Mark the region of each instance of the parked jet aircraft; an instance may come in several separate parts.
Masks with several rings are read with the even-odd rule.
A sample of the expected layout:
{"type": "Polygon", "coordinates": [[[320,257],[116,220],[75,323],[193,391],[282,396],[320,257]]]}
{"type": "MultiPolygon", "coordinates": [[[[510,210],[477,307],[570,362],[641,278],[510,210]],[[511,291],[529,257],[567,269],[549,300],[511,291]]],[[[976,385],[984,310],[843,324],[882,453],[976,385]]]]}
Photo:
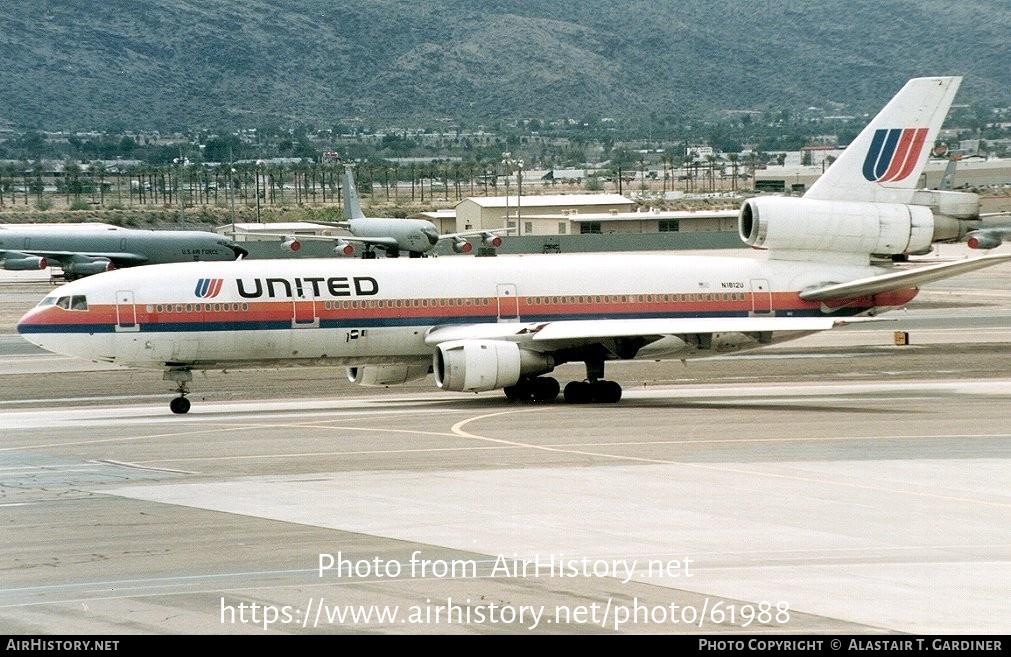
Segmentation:
{"type": "Polygon", "coordinates": [[[982,227],[976,229],[969,232],[966,237],[966,242],[969,247],[973,249],[989,250],[997,247],[1001,245],[1003,240],[1011,238],[1011,214],[1003,213],[999,215],[991,215],[995,217],[1000,216],[1003,220],[1003,225],[997,225],[982,227]]]}
{"type": "MultiPolygon", "coordinates": [[[[976,213],[962,214],[960,218],[964,221],[967,228],[963,230],[966,244],[973,249],[989,250],[1000,246],[1005,239],[1011,238],[1011,212],[978,213],[978,195],[962,192],[962,196],[972,200],[977,209],[976,213]]],[[[953,191],[957,163],[961,160],[960,156],[952,156],[949,161],[937,188],[950,195],[959,194],[953,191]]]]}
{"type": "Polygon", "coordinates": [[[42,270],[52,265],[60,267],[64,278],[70,280],[118,268],[149,264],[176,262],[233,260],[246,254],[245,249],[228,239],[208,231],[162,231],[129,229],[101,223],[82,224],[14,224],[0,225],[0,264],[6,270],[42,270]]]}
{"type": "Polygon", "coordinates": [[[894,264],[891,256],[923,251],[941,231],[929,208],[898,202],[911,193],[961,78],[939,77],[910,80],[803,198],[759,197],[743,202],[738,229],[746,244],[766,249],[765,257],[656,254],[530,255],[489,258],[444,258],[389,262],[331,259],[172,264],[119,271],[64,285],[21,318],[17,329],[26,339],[50,351],[101,362],[162,370],[180,394],[169,405],[175,414],[189,411],[188,388],[194,370],[304,363],[343,365],[350,380],[363,385],[393,385],[433,374],[437,388],[450,391],[503,390],[508,398],[545,401],[557,398],[562,386],[547,374],[564,362],[584,362],[587,377],[564,386],[565,401],[614,403],[622,397],[620,384],[603,379],[606,361],[700,357],[773,344],[869,317],[910,302],[923,284],[1009,260],[1011,255],[996,255],[919,267],[894,264]]]}
{"type": "Polygon", "coordinates": [[[432,222],[420,219],[396,218],[368,218],[363,212],[355,185],[352,171],[347,169],[343,181],[345,222],[315,222],[324,225],[343,229],[349,232],[351,236],[282,236],[282,248],[296,252],[301,246],[299,239],[323,239],[334,242],[336,254],[351,256],[354,252],[354,243],[365,245],[364,258],[375,258],[375,248],[383,250],[388,257],[398,257],[401,252],[407,252],[411,258],[425,256],[441,241],[452,241],[453,250],[458,253],[470,253],[474,246],[466,238],[480,236],[484,247],[496,248],[502,244],[501,234],[506,233],[509,229],[479,230],[442,234],[432,222]]]}

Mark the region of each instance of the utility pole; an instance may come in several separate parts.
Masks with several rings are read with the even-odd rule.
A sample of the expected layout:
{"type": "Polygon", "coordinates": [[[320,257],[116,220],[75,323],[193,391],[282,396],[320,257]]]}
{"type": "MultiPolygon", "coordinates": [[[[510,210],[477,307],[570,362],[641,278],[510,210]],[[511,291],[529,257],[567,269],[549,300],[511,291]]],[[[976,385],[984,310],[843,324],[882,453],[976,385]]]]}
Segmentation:
{"type": "Polygon", "coordinates": [[[260,196],[260,171],[263,160],[257,160],[255,173],[256,175],[256,219],[258,224],[261,223],[260,196]]]}
{"type": "Polygon", "coordinates": [[[502,162],[506,169],[506,217],[508,222],[509,181],[515,169],[517,173],[518,190],[517,207],[516,232],[517,237],[522,234],[521,216],[522,177],[523,160],[517,160],[512,158],[510,152],[504,152],[502,162]]]}
{"type": "Polygon", "coordinates": [[[185,187],[183,179],[183,173],[186,167],[189,163],[189,159],[182,157],[174,158],[173,162],[178,166],[177,179],[179,186],[180,214],[180,220],[181,228],[185,229],[186,224],[185,221],[185,187]]]}

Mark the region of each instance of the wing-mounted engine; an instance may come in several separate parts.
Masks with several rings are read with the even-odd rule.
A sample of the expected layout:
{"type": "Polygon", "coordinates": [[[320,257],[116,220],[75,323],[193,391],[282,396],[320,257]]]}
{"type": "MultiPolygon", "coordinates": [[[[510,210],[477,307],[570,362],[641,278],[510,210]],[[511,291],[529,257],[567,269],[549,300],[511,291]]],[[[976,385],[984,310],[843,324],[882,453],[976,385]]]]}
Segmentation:
{"type": "Polygon", "coordinates": [[[289,237],[284,238],[281,244],[281,248],[286,251],[291,252],[297,252],[301,249],[301,244],[299,240],[292,236],[287,236],[289,237]]]}
{"type": "Polygon", "coordinates": [[[5,256],[2,262],[2,266],[4,270],[18,271],[39,270],[46,269],[48,265],[46,258],[32,255],[9,252],[5,256]]]}
{"type": "MultiPolygon", "coordinates": [[[[981,230],[968,233],[966,241],[968,247],[974,249],[986,250],[995,248],[1001,245],[1003,241],[1003,235],[998,231],[985,231],[981,230]]],[[[1011,233],[1011,229],[1007,232],[1011,233]]]]}
{"type": "Polygon", "coordinates": [[[348,257],[354,254],[354,246],[345,240],[341,239],[338,239],[333,250],[336,255],[348,257]]]}
{"type": "Polygon", "coordinates": [[[433,370],[438,387],[443,390],[477,392],[502,388],[517,384],[522,377],[551,371],[554,367],[554,360],[550,355],[519,348],[516,343],[499,340],[459,340],[438,344],[433,359],[433,370]]]}
{"type": "Polygon", "coordinates": [[[348,380],[356,384],[364,386],[381,386],[398,385],[423,378],[430,372],[430,365],[427,361],[418,363],[372,365],[353,367],[348,367],[346,371],[348,380]]]}
{"type": "Polygon", "coordinates": [[[91,257],[76,255],[73,259],[62,264],[64,276],[67,280],[73,280],[81,277],[88,276],[112,270],[116,268],[110,259],[102,257],[91,257]]]}
{"type": "Polygon", "coordinates": [[[953,230],[956,236],[959,230],[958,221],[942,217],[935,217],[929,207],[891,203],[833,201],[785,197],[759,197],[746,200],[742,205],[739,217],[739,234],[748,245],[769,250],[778,257],[786,259],[821,259],[827,253],[869,256],[873,254],[888,256],[928,252],[935,240],[948,239],[947,234],[953,230]]]}
{"type": "Polygon", "coordinates": [[[492,233],[484,233],[482,237],[482,243],[485,248],[497,248],[501,246],[503,242],[503,238],[499,235],[492,233]]]}

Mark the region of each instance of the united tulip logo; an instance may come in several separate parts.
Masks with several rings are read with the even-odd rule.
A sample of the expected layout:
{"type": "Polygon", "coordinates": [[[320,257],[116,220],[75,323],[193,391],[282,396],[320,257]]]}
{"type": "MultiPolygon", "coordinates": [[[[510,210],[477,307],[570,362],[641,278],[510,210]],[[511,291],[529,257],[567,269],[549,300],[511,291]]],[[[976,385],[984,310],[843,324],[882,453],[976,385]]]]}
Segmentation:
{"type": "Polygon", "coordinates": [[[875,132],[863,166],[863,175],[868,181],[885,183],[900,181],[911,175],[922,152],[927,133],[927,128],[894,128],[890,129],[879,129],[875,132]]]}
{"type": "Polygon", "coordinates": [[[220,293],[224,279],[218,278],[204,278],[198,280],[195,290],[195,295],[199,298],[207,299],[216,297],[220,293]]]}

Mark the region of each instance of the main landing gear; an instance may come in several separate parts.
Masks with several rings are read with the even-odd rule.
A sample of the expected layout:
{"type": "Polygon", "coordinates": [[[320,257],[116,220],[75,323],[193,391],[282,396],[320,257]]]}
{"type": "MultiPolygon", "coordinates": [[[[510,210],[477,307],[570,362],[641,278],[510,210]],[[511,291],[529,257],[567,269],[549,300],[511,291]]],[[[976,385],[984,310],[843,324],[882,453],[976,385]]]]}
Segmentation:
{"type": "Polygon", "coordinates": [[[170,402],[170,410],[175,414],[186,414],[190,409],[192,403],[185,397],[188,393],[188,384],[192,379],[192,372],[188,369],[169,369],[164,372],[163,379],[173,381],[177,383],[177,392],[180,394],[170,402]]]}
{"type": "Polygon", "coordinates": [[[592,358],[585,361],[587,377],[582,381],[572,381],[566,385],[563,393],[565,402],[575,404],[598,403],[617,403],[622,397],[622,388],[618,383],[604,379],[604,360],[600,358],[592,358]]]}
{"type": "MultiPolygon", "coordinates": [[[[599,380],[570,381],[564,388],[563,396],[566,403],[577,404],[600,403],[617,403],[622,397],[622,387],[614,381],[598,379],[599,380]]],[[[556,379],[549,377],[537,377],[520,381],[515,385],[504,388],[505,396],[512,401],[550,402],[556,399],[560,391],[560,385],[556,379]]]]}
{"type": "Polygon", "coordinates": [[[564,390],[564,398],[567,403],[581,404],[588,403],[617,403],[622,397],[622,388],[617,382],[606,380],[569,381],[564,390]]]}
{"type": "MultiPolygon", "coordinates": [[[[603,379],[603,361],[587,362],[587,380],[569,382],[564,389],[563,396],[566,403],[578,404],[597,403],[617,403],[622,397],[622,388],[617,382],[603,379]]],[[[548,402],[556,399],[560,391],[560,385],[556,379],[549,377],[525,378],[514,385],[504,389],[507,399],[518,401],[548,402]]]]}
{"type": "Polygon", "coordinates": [[[505,396],[512,401],[530,401],[545,402],[554,400],[559,395],[560,385],[556,379],[549,377],[537,377],[520,380],[516,385],[504,387],[505,396]]]}

